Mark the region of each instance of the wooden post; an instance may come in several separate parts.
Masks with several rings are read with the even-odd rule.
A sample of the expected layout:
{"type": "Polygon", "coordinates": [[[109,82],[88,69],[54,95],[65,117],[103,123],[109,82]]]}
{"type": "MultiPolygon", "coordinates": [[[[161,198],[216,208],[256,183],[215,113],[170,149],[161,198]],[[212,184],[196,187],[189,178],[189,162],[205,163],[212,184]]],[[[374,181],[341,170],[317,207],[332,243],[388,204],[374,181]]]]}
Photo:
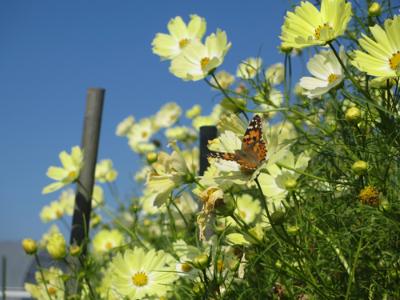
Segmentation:
{"type": "Polygon", "coordinates": [[[216,138],[217,136],[217,130],[216,126],[204,126],[200,127],[200,162],[199,175],[202,176],[209,165],[207,157],[210,152],[207,147],[209,141],[216,138]]]}
{"type": "Polygon", "coordinates": [[[70,243],[78,245],[82,247],[82,255],[85,255],[87,246],[87,241],[89,230],[89,226],[91,211],[92,193],[95,180],[95,170],[97,159],[101,123],[102,111],[103,107],[105,90],[101,88],[89,88],[87,94],[82,141],[81,146],[83,150],[84,163],[79,178],[76,195],[74,212],[73,216],[70,243]]]}

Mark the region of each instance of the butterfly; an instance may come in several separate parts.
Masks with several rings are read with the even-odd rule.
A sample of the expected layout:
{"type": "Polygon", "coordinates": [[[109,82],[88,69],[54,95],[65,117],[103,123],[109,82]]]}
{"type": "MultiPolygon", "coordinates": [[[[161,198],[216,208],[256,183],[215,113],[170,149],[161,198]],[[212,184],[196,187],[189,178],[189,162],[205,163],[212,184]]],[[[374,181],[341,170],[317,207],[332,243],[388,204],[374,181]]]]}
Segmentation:
{"type": "Polygon", "coordinates": [[[237,162],[240,165],[241,171],[247,173],[255,171],[260,165],[264,161],[266,160],[267,152],[266,142],[263,140],[262,131],[262,121],[260,115],[255,115],[249,124],[246,130],[242,140],[242,145],[240,150],[235,150],[235,153],[217,152],[213,152],[209,154],[209,157],[214,158],[237,162]]]}

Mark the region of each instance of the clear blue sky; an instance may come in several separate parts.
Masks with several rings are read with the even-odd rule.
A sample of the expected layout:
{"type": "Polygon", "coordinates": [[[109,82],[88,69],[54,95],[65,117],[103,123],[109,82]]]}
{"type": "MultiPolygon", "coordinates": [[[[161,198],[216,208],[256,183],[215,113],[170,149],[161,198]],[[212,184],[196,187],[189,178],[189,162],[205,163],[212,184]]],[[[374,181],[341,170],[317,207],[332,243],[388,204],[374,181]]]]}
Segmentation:
{"type": "Polygon", "coordinates": [[[191,14],[195,13],[207,19],[207,35],[219,28],[226,30],[232,46],[222,67],[229,71],[234,72],[238,63],[245,58],[259,54],[267,65],[283,60],[283,56],[278,53],[279,35],[285,10],[289,8],[288,2],[284,0],[210,1],[153,1],[99,1],[12,0],[0,2],[0,143],[0,240],[15,240],[27,237],[39,238],[48,226],[40,223],[39,213],[42,206],[57,198],[59,194],[41,195],[41,189],[51,181],[45,175],[48,166],[58,164],[58,153],[80,143],[85,96],[87,87],[103,87],[107,89],[103,120],[99,158],[112,158],[119,173],[117,184],[122,192],[127,195],[132,189],[132,173],[137,167],[137,161],[128,146],[125,139],[115,136],[115,126],[130,113],[139,118],[155,113],[162,104],[168,101],[176,101],[185,109],[196,103],[211,107],[213,92],[202,82],[184,82],[176,78],[168,72],[168,63],[162,63],[151,51],[151,42],[156,32],[166,32],[166,25],[170,18],[180,15],[186,19],[191,14]]]}

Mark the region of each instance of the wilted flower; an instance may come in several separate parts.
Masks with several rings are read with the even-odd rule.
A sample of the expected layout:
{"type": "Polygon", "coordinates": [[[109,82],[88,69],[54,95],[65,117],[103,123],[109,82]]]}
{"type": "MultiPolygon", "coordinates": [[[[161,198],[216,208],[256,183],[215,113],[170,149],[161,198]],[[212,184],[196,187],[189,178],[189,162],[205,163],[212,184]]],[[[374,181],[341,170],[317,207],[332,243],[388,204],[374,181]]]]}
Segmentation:
{"type": "Polygon", "coordinates": [[[281,34],[282,46],[288,48],[299,48],[299,49],[315,45],[323,45],[341,35],[343,35],[352,16],[351,3],[344,0],[321,0],[321,12],[309,1],[302,1],[300,5],[295,8],[295,12],[287,12],[281,34]]]}
{"type": "Polygon", "coordinates": [[[272,85],[278,85],[282,83],[284,79],[284,70],[285,72],[284,65],[281,63],[277,63],[272,65],[266,70],[265,75],[265,76],[268,82],[272,85]]]}
{"type": "Polygon", "coordinates": [[[258,72],[259,74],[262,64],[262,59],[258,57],[256,58],[250,57],[239,64],[237,71],[236,76],[243,79],[251,79],[255,77],[258,72]]]}
{"type": "Polygon", "coordinates": [[[179,55],[184,49],[194,41],[200,41],[204,34],[206,30],[206,23],[205,19],[200,17],[196,15],[191,15],[189,23],[186,25],[180,16],[178,16],[170,20],[167,26],[170,34],[157,33],[157,34],[152,43],[153,49],[153,53],[157,54],[163,59],[173,59],[179,55]]]}
{"type": "Polygon", "coordinates": [[[218,87],[218,85],[222,87],[223,89],[227,89],[232,85],[235,80],[235,77],[231,74],[223,70],[221,71],[220,71],[215,74],[216,80],[213,78],[212,77],[211,82],[213,85],[218,87]],[[218,83],[216,82],[217,80],[218,82],[218,83]]]}
{"type": "Polygon", "coordinates": [[[69,154],[65,151],[62,151],[59,155],[60,160],[62,164],[62,167],[56,167],[52,166],[48,168],[47,172],[47,176],[52,179],[57,181],[50,184],[43,188],[42,193],[45,194],[53,192],[60,189],[69,184],[76,181],[79,176],[80,171],[83,165],[83,154],[80,147],[76,146],[71,149],[71,154],[69,154]]]}
{"type": "Polygon", "coordinates": [[[361,71],[373,76],[392,77],[396,77],[400,75],[400,16],[396,16],[392,19],[387,19],[384,23],[384,28],[378,25],[371,27],[369,27],[374,39],[372,39],[362,33],[362,38],[359,39],[359,44],[366,52],[359,50],[354,51],[355,56],[352,61],[353,65],[361,71]]]}
{"type": "Polygon", "coordinates": [[[189,80],[196,81],[205,78],[214,69],[221,65],[227,52],[231,48],[231,43],[228,43],[226,33],[218,29],[217,32],[212,34],[206,38],[205,44],[198,42],[194,42],[187,46],[182,53],[182,54],[172,60],[170,68],[170,72],[176,76],[184,80],[189,80]]]}

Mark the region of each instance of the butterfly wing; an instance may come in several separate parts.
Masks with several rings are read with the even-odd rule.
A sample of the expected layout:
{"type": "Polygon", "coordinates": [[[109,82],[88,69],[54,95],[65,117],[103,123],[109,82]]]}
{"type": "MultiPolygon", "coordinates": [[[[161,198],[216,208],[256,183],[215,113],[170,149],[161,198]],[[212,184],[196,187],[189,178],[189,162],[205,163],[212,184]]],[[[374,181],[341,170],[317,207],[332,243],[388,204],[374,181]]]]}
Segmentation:
{"type": "Polygon", "coordinates": [[[245,153],[256,162],[257,165],[266,159],[267,150],[265,141],[263,140],[262,131],[262,121],[260,115],[255,115],[249,124],[242,141],[242,147],[241,152],[245,153]]]}
{"type": "Polygon", "coordinates": [[[222,159],[230,161],[236,161],[236,155],[232,153],[218,152],[211,152],[208,156],[208,157],[213,158],[222,159]]]}

